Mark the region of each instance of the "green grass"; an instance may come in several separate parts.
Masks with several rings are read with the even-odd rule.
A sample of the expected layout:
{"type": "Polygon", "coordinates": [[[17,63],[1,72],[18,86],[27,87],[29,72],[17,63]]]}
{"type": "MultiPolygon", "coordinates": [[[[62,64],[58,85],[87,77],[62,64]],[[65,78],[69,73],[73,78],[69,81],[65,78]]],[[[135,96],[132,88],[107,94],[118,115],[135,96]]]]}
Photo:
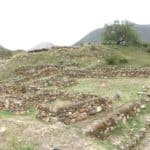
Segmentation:
{"type": "Polygon", "coordinates": [[[119,105],[123,103],[132,100],[134,100],[139,97],[138,96],[137,93],[142,90],[142,86],[145,85],[146,85],[150,82],[148,78],[127,78],[109,79],[97,79],[89,78],[86,78],[82,79],[78,79],[78,84],[70,87],[65,89],[67,90],[65,91],[74,92],[80,92],[94,94],[100,96],[108,97],[112,97],[119,91],[121,96],[121,100],[117,100],[113,102],[117,105],[119,105]]]}
{"type": "Polygon", "coordinates": [[[36,106],[30,105],[27,107],[27,111],[26,115],[29,115],[34,116],[36,112],[36,106]]]}
{"type": "Polygon", "coordinates": [[[118,124],[116,129],[113,131],[112,131],[111,135],[124,136],[125,137],[130,133],[135,134],[140,128],[144,127],[143,123],[139,120],[139,116],[135,116],[135,117],[128,120],[126,124],[120,123],[118,124]]]}
{"type": "Polygon", "coordinates": [[[29,144],[20,143],[18,144],[19,143],[14,143],[13,146],[13,150],[34,150],[34,149],[33,145],[29,144]]]}
{"type": "Polygon", "coordinates": [[[136,66],[150,66],[150,60],[149,62],[150,56],[150,55],[147,51],[146,53],[146,49],[142,47],[135,47],[131,46],[129,47],[119,47],[118,50],[118,54],[119,54],[124,57],[128,59],[130,63],[129,64],[129,65],[136,66]]]}
{"type": "Polygon", "coordinates": [[[100,142],[102,146],[103,145],[106,149],[107,150],[116,150],[116,146],[111,143],[112,142],[108,140],[106,141],[102,141],[100,142]]]}
{"type": "Polygon", "coordinates": [[[12,116],[13,116],[13,112],[12,112],[8,110],[0,110],[0,118],[8,118],[12,116]]]}
{"type": "MultiPolygon", "coordinates": [[[[127,60],[128,62],[127,66],[150,66],[150,54],[142,47],[137,47],[129,46],[131,47],[113,46],[106,46],[100,45],[102,46],[97,46],[95,50],[91,50],[91,46],[84,46],[76,49],[72,49],[68,48],[69,49],[64,49],[62,48],[53,50],[49,52],[32,53],[28,53],[24,52],[15,54],[11,58],[6,61],[5,66],[1,71],[0,74],[0,80],[10,78],[8,77],[13,76],[14,70],[22,66],[34,66],[48,64],[64,64],[62,65],[69,64],[75,64],[83,68],[88,68],[93,67],[97,65],[107,65],[107,58],[113,55],[122,60],[127,60]]],[[[123,66],[126,64],[122,64],[123,66]]]]}

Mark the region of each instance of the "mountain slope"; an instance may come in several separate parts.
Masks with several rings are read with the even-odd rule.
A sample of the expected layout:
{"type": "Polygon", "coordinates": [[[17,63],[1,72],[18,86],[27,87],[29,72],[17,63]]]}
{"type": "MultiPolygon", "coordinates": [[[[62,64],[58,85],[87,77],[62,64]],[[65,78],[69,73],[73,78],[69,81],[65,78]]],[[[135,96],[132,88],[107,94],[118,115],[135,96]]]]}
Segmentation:
{"type": "Polygon", "coordinates": [[[12,52],[6,48],[1,45],[0,46],[0,57],[8,56],[12,55],[12,52]]]}
{"type": "MultiPolygon", "coordinates": [[[[76,43],[73,45],[79,45],[83,43],[83,44],[87,44],[89,43],[93,44],[97,44],[102,41],[102,36],[103,28],[98,28],[100,29],[97,29],[91,32],[84,37],[76,43]]],[[[142,40],[142,41],[149,42],[150,42],[150,25],[136,25],[137,32],[138,32],[142,40]]]]}

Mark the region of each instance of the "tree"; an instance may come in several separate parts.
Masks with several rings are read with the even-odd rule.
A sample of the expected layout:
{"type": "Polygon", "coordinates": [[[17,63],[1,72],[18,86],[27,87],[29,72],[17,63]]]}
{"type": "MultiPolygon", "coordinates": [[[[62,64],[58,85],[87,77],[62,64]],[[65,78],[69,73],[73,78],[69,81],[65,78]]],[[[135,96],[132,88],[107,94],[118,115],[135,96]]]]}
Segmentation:
{"type": "Polygon", "coordinates": [[[134,24],[128,21],[124,21],[120,22],[118,21],[114,21],[114,23],[110,25],[108,25],[106,24],[104,28],[103,37],[103,43],[108,44],[129,45],[135,45],[139,44],[140,40],[137,32],[135,29],[135,28],[134,24]]]}

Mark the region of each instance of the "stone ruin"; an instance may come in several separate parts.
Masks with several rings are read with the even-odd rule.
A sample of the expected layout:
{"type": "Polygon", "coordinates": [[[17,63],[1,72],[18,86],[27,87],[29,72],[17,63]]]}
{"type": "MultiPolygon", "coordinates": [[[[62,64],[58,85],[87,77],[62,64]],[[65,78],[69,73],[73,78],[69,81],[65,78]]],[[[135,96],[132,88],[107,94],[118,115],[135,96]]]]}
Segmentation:
{"type": "Polygon", "coordinates": [[[62,95],[62,92],[60,91],[55,90],[53,91],[42,91],[38,92],[35,94],[28,95],[24,95],[24,98],[26,102],[26,104],[33,104],[37,106],[38,105],[42,103],[49,103],[55,100],[61,95],[62,95]]]}
{"type": "Polygon", "coordinates": [[[35,67],[28,66],[24,66],[19,68],[15,70],[15,74],[17,75],[21,75],[25,76],[29,78],[33,78],[41,76],[43,77],[52,75],[56,75],[57,73],[57,75],[61,74],[61,67],[56,65],[43,65],[39,66],[33,66],[35,67]]]}
{"type": "Polygon", "coordinates": [[[148,102],[146,102],[142,100],[138,100],[138,101],[128,103],[123,105],[116,110],[118,111],[113,112],[107,116],[102,119],[102,120],[95,122],[91,125],[84,131],[85,133],[98,138],[102,140],[106,139],[115,128],[117,128],[118,123],[122,123],[120,122],[126,123],[128,119],[136,115],[141,109],[145,107],[144,105],[148,102]]]}
{"type": "Polygon", "coordinates": [[[38,87],[42,88],[50,86],[54,86],[59,88],[63,88],[68,87],[72,85],[75,85],[77,81],[74,79],[64,79],[59,76],[51,76],[53,77],[49,77],[45,79],[39,79],[30,83],[31,84],[37,85],[38,87]]]}
{"type": "Polygon", "coordinates": [[[11,95],[20,93],[35,92],[41,90],[35,86],[28,86],[16,84],[9,85],[5,84],[6,85],[2,84],[0,86],[0,95],[11,95]]]}
{"type": "Polygon", "coordinates": [[[48,105],[40,105],[36,108],[38,109],[36,117],[46,121],[49,122],[56,119],[57,120],[65,123],[66,124],[74,123],[78,121],[86,119],[89,115],[92,115],[100,112],[103,111],[109,110],[111,108],[112,104],[111,100],[110,100],[103,98],[96,98],[96,99],[80,102],[73,104],[72,104],[65,106],[59,107],[55,109],[50,108],[48,105]]]}
{"type": "Polygon", "coordinates": [[[135,68],[131,67],[123,67],[121,68],[116,66],[114,67],[109,67],[101,66],[93,68],[84,69],[77,67],[71,67],[63,65],[44,65],[42,66],[36,66],[32,67],[28,66],[24,67],[20,67],[20,68],[15,70],[15,74],[18,75],[22,75],[29,79],[33,79],[33,78],[42,76],[43,77],[54,75],[59,75],[63,76],[63,75],[76,78],[85,77],[105,78],[108,77],[150,77],[150,68],[146,67],[139,67],[135,68]]]}
{"type": "Polygon", "coordinates": [[[18,97],[11,96],[7,96],[5,97],[0,97],[0,110],[9,110],[13,112],[21,114],[19,113],[25,113],[27,109],[25,103],[26,102],[21,99],[18,99],[18,97]]]}
{"type": "Polygon", "coordinates": [[[55,100],[56,100],[57,97],[61,95],[61,90],[60,92],[58,91],[46,92],[48,91],[38,91],[40,92],[32,93],[28,93],[22,94],[24,93],[9,95],[4,95],[0,97],[0,110],[6,110],[6,109],[14,112],[18,112],[23,113],[28,111],[28,106],[33,105],[31,106],[36,106],[43,103],[49,103],[55,100]]]}
{"type": "Polygon", "coordinates": [[[126,68],[110,67],[101,67],[99,68],[85,69],[73,68],[69,68],[65,69],[64,67],[63,74],[64,74],[71,77],[77,77],[75,78],[86,77],[93,77],[98,78],[115,77],[150,77],[150,68],[126,68]]]}

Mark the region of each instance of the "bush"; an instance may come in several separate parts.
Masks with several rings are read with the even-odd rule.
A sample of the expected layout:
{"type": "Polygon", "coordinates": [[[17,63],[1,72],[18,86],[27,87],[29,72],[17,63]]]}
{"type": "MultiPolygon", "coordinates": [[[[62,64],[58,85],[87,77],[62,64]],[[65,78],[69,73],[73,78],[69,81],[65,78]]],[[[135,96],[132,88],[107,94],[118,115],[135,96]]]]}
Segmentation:
{"type": "Polygon", "coordinates": [[[119,60],[120,62],[120,64],[128,64],[128,60],[125,58],[123,58],[119,60]]]}
{"type": "Polygon", "coordinates": [[[106,58],[106,61],[107,65],[116,65],[117,64],[116,57],[115,56],[111,56],[111,57],[106,58]]]}
{"type": "Polygon", "coordinates": [[[150,53],[150,46],[147,50],[148,53],[150,53]]]}
{"type": "Polygon", "coordinates": [[[150,43],[147,43],[146,51],[149,53],[150,53],[150,43]]]}
{"type": "Polygon", "coordinates": [[[142,43],[142,46],[147,48],[149,45],[148,43],[142,43]]]}
{"type": "Polygon", "coordinates": [[[97,49],[95,45],[91,45],[90,47],[90,51],[91,50],[93,51],[97,49]]]}
{"type": "Polygon", "coordinates": [[[109,56],[111,57],[107,57],[106,60],[107,65],[121,65],[128,64],[129,63],[128,59],[124,58],[121,58],[117,56],[109,56]]]}

